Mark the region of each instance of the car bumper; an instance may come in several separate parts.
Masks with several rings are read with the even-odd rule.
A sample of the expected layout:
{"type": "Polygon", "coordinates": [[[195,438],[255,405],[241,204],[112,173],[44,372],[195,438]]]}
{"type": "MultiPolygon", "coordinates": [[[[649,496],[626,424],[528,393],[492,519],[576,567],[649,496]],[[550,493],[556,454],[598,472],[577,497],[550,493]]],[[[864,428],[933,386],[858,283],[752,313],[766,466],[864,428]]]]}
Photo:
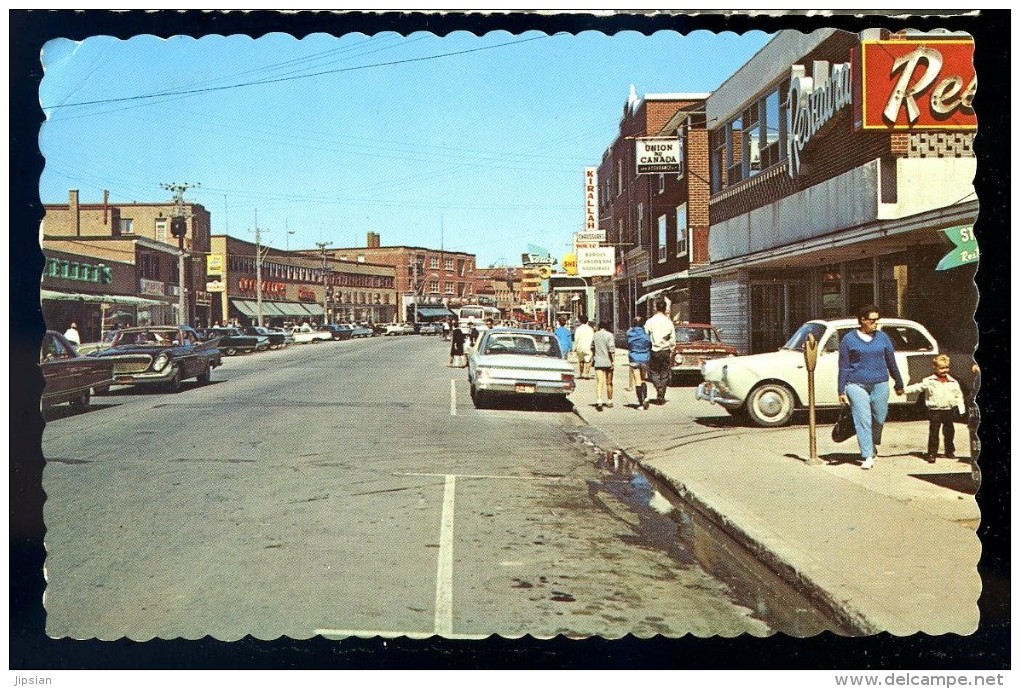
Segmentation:
{"type": "Polygon", "coordinates": [[[576,384],[572,381],[566,382],[562,381],[506,380],[481,379],[475,382],[475,390],[487,392],[505,394],[516,394],[529,396],[534,395],[568,395],[574,391],[576,384]]]}
{"type": "Polygon", "coordinates": [[[159,384],[166,383],[173,379],[177,369],[173,366],[169,366],[161,372],[123,373],[115,373],[112,384],[130,385],[159,384]]]}
{"type": "Polygon", "coordinates": [[[699,385],[695,393],[697,399],[707,401],[714,404],[718,404],[728,409],[736,409],[742,406],[743,400],[736,398],[731,395],[725,393],[716,386],[708,381],[699,385]]]}

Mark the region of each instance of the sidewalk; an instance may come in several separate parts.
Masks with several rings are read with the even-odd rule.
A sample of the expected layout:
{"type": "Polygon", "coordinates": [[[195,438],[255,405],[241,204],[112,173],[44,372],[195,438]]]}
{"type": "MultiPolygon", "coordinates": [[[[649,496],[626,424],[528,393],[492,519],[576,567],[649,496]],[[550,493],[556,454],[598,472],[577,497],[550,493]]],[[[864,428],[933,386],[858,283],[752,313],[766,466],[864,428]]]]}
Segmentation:
{"type": "Polygon", "coordinates": [[[822,465],[808,464],[808,424],[768,430],[737,421],[715,405],[695,400],[693,386],[670,387],[665,405],[639,410],[634,391],[627,391],[626,355],[617,354],[614,407],[596,412],[594,380],[581,380],[572,398],[579,415],[640,464],[643,469],[674,488],[677,494],[746,546],[777,573],[807,593],[849,626],[865,634],[887,631],[897,635],[957,633],[966,635],[976,630],[981,582],[976,569],[981,547],[975,531],[981,517],[973,493],[966,426],[957,424],[958,458],[927,463],[919,456],[927,436],[927,421],[893,421],[886,425],[880,453],[873,470],[861,470],[855,440],[837,444],[830,439],[831,419],[818,424],[817,449],[822,465]],[[692,432],[688,421],[698,418],[692,432]]]}

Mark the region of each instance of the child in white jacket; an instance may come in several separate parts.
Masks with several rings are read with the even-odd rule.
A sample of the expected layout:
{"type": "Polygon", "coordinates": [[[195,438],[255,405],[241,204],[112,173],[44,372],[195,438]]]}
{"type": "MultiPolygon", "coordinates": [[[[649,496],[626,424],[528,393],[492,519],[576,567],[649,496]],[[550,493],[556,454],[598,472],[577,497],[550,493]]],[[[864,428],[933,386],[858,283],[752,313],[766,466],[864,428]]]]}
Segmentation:
{"type": "Polygon", "coordinates": [[[929,419],[929,430],[927,450],[925,460],[929,463],[935,462],[939,444],[939,430],[941,427],[944,440],[946,458],[955,458],[954,435],[955,437],[954,420],[957,412],[962,415],[967,411],[960,383],[949,375],[951,357],[942,353],[933,358],[934,374],[915,384],[909,385],[905,388],[905,393],[923,392],[929,419]]]}

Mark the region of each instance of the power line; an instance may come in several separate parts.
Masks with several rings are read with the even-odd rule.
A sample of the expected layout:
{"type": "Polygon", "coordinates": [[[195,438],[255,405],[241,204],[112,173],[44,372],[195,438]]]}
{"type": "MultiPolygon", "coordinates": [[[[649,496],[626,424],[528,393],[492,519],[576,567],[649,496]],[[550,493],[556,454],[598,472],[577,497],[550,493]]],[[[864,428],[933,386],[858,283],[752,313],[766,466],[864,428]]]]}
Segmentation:
{"type": "Polygon", "coordinates": [[[467,54],[510,46],[550,37],[543,35],[500,44],[435,55],[388,62],[329,70],[307,74],[281,77],[221,86],[162,92],[117,98],[95,100],[45,106],[43,110],[134,101],[147,99],[189,95],[283,82],[361,70],[378,67],[383,67],[427,61],[467,54]]]}

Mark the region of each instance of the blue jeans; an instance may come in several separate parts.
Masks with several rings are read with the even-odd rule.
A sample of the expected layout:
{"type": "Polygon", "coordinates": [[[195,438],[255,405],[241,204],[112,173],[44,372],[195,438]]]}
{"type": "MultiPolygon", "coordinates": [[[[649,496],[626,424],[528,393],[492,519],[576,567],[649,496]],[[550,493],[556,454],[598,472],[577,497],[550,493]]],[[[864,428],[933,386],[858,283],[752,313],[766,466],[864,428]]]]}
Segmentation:
{"type": "Polygon", "coordinates": [[[871,384],[847,383],[845,393],[850,403],[858,442],[862,458],[867,459],[877,454],[877,446],[881,444],[882,430],[888,414],[889,382],[884,382],[871,384]]]}

